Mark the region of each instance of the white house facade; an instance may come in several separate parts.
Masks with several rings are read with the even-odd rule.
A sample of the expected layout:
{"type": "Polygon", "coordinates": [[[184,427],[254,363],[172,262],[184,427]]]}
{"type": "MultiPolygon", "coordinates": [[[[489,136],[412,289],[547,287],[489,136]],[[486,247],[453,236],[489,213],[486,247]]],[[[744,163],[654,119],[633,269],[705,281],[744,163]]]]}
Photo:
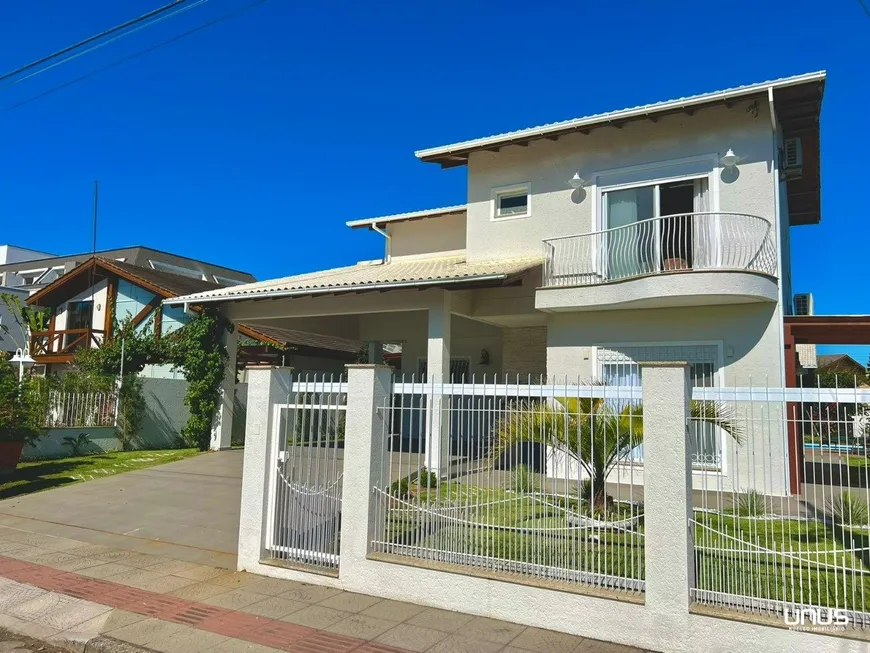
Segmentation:
{"type": "Polygon", "coordinates": [[[400,372],[456,381],[513,378],[578,383],[597,378],[614,385],[639,385],[640,361],[689,361],[696,386],[787,384],[782,319],[791,312],[790,228],[820,221],[819,118],[825,78],[822,71],[418,151],[417,158],[446,167],[467,166],[467,201],[461,205],[347,222],[351,228],[375,230],[386,238],[384,260],[168,299],[167,304],[217,304],[233,320],[327,334],[372,343],[377,357],[384,343],[401,345],[400,372]]]}

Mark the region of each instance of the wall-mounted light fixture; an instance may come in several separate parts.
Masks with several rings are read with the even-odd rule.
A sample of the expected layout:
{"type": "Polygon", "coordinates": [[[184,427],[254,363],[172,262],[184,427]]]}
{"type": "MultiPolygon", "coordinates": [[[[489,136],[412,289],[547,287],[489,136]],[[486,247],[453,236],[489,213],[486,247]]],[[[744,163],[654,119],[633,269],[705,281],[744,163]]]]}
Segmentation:
{"type": "Polygon", "coordinates": [[[720,161],[726,169],[733,169],[740,160],[740,158],[735,154],[731,148],[729,148],[724,156],[721,157],[720,161]]]}
{"type": "Polygon", "coordinates": [[[490,365],[490,354],[487,349],[482,349],[481,351],[479,364],[482,366],[490,365]]]}
{"type": "Polygon", "coordinates": [[[575,172],[572,178],[568,182],[571,187],[575,189],[579,189],[586,185],[587,181],[580,176],[579,172],[575,172]]]}

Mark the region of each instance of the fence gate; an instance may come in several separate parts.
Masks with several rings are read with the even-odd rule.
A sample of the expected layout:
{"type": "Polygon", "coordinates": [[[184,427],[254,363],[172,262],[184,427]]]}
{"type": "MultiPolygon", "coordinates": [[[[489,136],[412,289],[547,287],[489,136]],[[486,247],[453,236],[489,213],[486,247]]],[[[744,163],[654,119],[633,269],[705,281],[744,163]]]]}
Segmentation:
{"type": "Polygon", "coordinates": [[[347,384],[335,377],[313,376],[295,378],[286,404],[275,405],[273,446],[270,455],[273,472],[269,496],[269,516],[266,536],[265,557],[267,562],[280,562],[329,570],[338,570],[341,517],[344,438],[347,384]]]}

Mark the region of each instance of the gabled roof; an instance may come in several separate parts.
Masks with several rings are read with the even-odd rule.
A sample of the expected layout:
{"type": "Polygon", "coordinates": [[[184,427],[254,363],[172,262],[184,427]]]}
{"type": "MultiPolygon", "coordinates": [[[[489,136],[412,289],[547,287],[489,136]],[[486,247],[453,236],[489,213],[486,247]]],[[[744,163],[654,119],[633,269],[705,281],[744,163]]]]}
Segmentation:
{"type": "Polygon", "coordinates": [[[592,129],[609,125],[618,126],[630,120],[645,119],[667,113],[681,112],[729,102],[739,99],[801,85],[823,85],[826,75],[824,70],[696,95],[587,116],[460,142],[417,151],[414,155],[423,161],[440,163],[443,168],[466,164],[471,152],[515,144],[526,144],[530,141],[545,138],[556,140],[562,135],[578,131],[587,132],[592,129]]]}
{"type": "Polygon", "coordinates": [[[218,284],[133,265],[101,257],[93,257],[50,283],[28,298],[27,303],[31,305],[52,306],[59,304],[89,288],[95,279],[100,279],[112,274],[137,284],[156,294],[165,298],[220,288],[218,284]]]}
{"type": "Polygon", "coordinates": [[[517,279],[525,272],[541,265],[541,258],[524,258],[483,261],[468,261],[461,257],[446,257],[384,263],[361,264],[255,283],[235,286],[179,297],[164,302],[170,304],[219,302],[233,300],[304,296],[405,288],[478,286],[482,284],[493,286],[503,285],[517,279]]]}

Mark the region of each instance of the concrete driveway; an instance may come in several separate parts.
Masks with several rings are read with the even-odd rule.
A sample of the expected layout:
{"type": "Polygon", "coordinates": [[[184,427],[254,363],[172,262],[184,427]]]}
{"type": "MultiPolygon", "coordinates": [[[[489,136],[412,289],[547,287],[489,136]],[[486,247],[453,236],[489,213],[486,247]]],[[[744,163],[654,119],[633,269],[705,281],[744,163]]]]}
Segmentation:
{"type": "Polygon", "coordinates": [[[235,450],[204,454],[176,462],[33,494],[0,501],[0,524],[107,546],[163,556],[168,558],[234,569],[236,565],[243,452],[235,450]]]}

